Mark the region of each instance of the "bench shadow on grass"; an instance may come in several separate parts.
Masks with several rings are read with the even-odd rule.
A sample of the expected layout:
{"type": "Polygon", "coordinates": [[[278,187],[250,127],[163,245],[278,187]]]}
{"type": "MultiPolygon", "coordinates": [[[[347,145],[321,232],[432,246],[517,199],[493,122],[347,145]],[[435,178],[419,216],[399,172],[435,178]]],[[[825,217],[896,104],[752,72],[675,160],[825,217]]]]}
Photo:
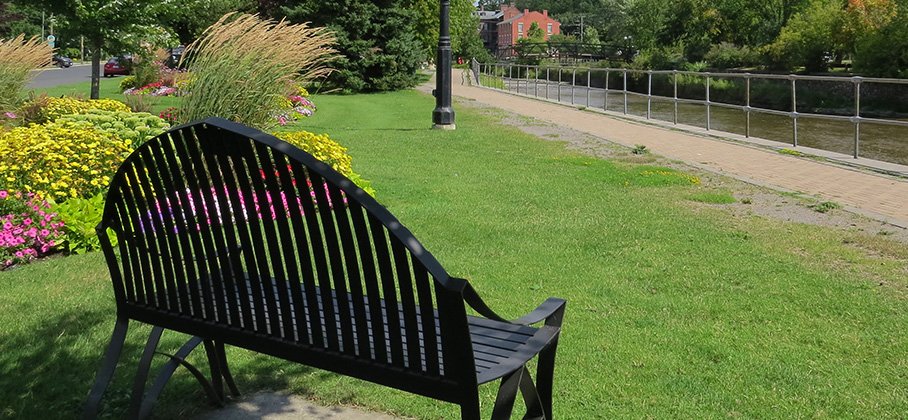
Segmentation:
{"type": "MultiPolygon", "coordinates": [[[[115,315],[111,310],[83,310],[59,311],[53,319],[48,319],[28,329],[28,333],[18,332],[4,334],[0,344],[0,418],[80,418],[83,406],[107,347],[114,324],[115,315]]],[[[290,378],[305,376],[307,381],[324,381],[336,376],[332,373],[235,348],[227,345],[228,360],[243,398],[260,390],[282,390],[290,388],[290,378]]],[[[131,320],[129,333],[113,380],[103,397],[99,418],[125,418],[129,405],[134,375],[151,327],[131,320]]],[[[207,399],[202,389],[190,373],[181,367],[170,380],[151,413],[154,418],[184,418],[217,409],[207,399]]],[[[169,331],[164,334],[158,350],[172,354],[187,339],[186,335],[169,331]]],[[[265,408],[241,418],[256,418],[288,410],[289,398],[274,401],[265,408]]],[[[208,376],[208,368],[204,350],[199,346],[187,360],[208,376]]],[[[149,385],[158,368],[166,361],[164,356],[156,356],[149,385]]],[[[297,385],[294,392],[305,394],[306,390],[297,385]]]]}

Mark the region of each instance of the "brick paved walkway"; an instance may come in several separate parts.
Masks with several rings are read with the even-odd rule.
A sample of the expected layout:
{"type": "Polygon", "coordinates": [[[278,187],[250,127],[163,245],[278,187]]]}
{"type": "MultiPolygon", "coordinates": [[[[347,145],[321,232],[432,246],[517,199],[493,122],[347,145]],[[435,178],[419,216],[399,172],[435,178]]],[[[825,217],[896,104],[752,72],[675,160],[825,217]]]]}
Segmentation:
{"type": "MultiPolygon", "coordinates": [[[[462,85],[459,70],[455,70],[453,92],[455,96],[469,99],[514,113],[533,117],[539,120],[565,126],[616,143],[631,147],[642,144],[654,153],[698,167],[760,185],[814,196],[839,203],[850,210],[903,227],[908,227],[908,180],[881,175],[837,165],[786,155],[767,149],[660,127],[557,104],[478,87],[462,85]]],[[[423,90],[432,90],[434,80],[423,86],[423,90]]]]}

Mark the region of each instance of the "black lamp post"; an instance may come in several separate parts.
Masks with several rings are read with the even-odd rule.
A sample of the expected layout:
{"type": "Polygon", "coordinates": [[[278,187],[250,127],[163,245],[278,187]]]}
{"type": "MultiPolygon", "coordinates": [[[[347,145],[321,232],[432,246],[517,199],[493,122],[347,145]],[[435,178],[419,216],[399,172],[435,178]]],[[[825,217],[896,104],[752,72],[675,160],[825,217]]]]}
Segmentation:
{"type": "Polygon", "coordinates": [[[450,33],[450,0],[440,0],[440,32],[437,55],[436,70],[436,88],[434,92],[436,99],[436,107],[433,112],[433,128],[442,129],[455,129],[454,111],[451,105],[452,97],[451,89],[452,79],[452,57],[450,33]]]}

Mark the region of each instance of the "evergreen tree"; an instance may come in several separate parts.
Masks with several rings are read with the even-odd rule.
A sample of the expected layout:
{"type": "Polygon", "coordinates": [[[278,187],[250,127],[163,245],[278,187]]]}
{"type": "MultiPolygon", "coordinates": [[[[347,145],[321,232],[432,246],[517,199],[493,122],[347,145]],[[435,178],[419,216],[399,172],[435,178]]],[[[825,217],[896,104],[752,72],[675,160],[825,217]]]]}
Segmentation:
{"type": "MultiPolygon", "coordinates": [[[[316,26],[326,26],[334,32],[338,40],[337,49],[341,56],[331,64],[336,70],[328,77],[327,86],[345,91],[387,91],[413,87],[418,81],[417,70],[425,58],[424,50],[417,37],[413,23],[417,18],[416,12],[406,7],[410,0],[323,0],[319,1],[303,0],[288,0],[281,5],[279,14],[285,15],[291,22],[309,22],[316,26]]],[[[279,19],[283,16],[271,16],[279,19]]]]}
{"type": "MultiPolygon", "coordinates": [[[[452,53],[454,57],[473,58],[483,61],[489,58],[480,38],[478,29],[479,25],[479,18],[473,14],[476,9],[471,0],[451,0],[450,7],[452,53]]],[[[415,22],[417,34],[426,56],[426,61],[434,62],[436,54],[439,35],[439,0],[408,0],[410,8],[417,12],[418,18],[415,22]]]]}

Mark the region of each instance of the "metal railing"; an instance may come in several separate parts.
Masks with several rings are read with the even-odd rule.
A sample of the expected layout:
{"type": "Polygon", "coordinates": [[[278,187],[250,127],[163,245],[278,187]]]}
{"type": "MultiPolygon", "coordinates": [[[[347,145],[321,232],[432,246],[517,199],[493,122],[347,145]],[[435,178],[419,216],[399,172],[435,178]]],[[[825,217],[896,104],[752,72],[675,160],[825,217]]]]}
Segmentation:
{"type": "Polygon", "coordinates": [[[908,127],[908,121],[861,116],[861,86],[865,83],[883,83],[908,85],[908,80],[881,78],[787,75],[740,73],[718,73],[669,70],[665,71],[612,68],[591,68],[519,65],[506,63],[500,64],[480,64],[480,74],[505,78],[504,90],[521,92],[521,83],[529,96],[531,82],[533,95],[539,98],[540,76],[544,73],[545,98],[562,102],[561,91],[566,82],[561,79],[565,71],[570,72],[571,104],[576,104],[575,90],[578,72],[585,73],[586,86],[578,86],[586,89],[586,103],[589,108],[591,91],[604,91],[603,110],[609,111],[609,94],[621,94],[623,104],[623,114],[628,114],[628,96],[646,97],[646,119],[652,119],[652,103],[654,99],[671,101],[673,106],[672,123],[678,124],[678,106],[683,103],[704,105],[706,110],[705,123],[706,130],[712,130],[712,106],[741,110],[745,115],[745,137],[751,137],[751,116],[754,112],[789,117],[792,123],[791,145],[798,147],[798,119],[811,118],[849,122],[853,125],[853,158],[860,157],[861,125],[870,123],[904,127],[908,127]],[[799,81],[830,81],[853,84],[854,112],[850,116],[811,112],[798,112],[797,85],[799,81]],[[791,108],[787,111],[751,106],[751,81],[758,79],[786,80],[790,82],[791,108]],[[731,79],[743,79],[745,83],[744,105],[710,100],[710,88],[716,78],[731,79]],[[678,78],[684,74],[704,78],[705,100],[678,97],[678,78]],[[664,96],[653,94],[653,75],[671,75],[673,96],[664,96]],[[646,93],[628,90],[628,74],[643,74],[646,78],[646,93]],[[603,89],[591,86],[591,81],[595,73],[605,73],[603,89]],[[608,85],[612,75],[620,75],[622,85],[620,90],[608,85]],[[556,85],[558,92],[557,98],[549,98],[549,85],[556,85]],[[552,80],[551,72],[558,70],[558,80],[552,80]]]}

